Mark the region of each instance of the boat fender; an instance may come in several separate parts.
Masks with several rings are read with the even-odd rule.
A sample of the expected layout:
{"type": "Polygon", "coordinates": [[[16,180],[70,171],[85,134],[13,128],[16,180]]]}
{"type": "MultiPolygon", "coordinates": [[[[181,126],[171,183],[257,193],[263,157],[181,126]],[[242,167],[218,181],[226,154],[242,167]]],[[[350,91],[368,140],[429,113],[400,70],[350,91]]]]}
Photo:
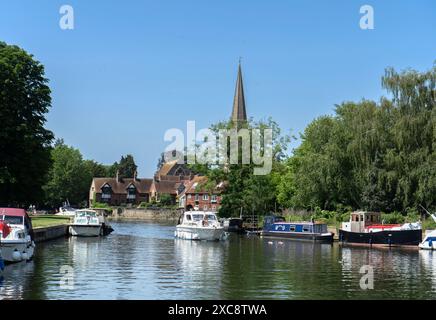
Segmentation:
{"type": "Polygon", "coordinates": [[[22,260],[22,256],[20,252],[16,250],[15,250],[12,255],[12,259],[15,261],[19,261],[22,260]]]}
{"type": "Polygon", "coordinates": [[[27,261],[29,257],[28,256],[27,252],[23,251],[22,255],[22,259],[27,261]]]}

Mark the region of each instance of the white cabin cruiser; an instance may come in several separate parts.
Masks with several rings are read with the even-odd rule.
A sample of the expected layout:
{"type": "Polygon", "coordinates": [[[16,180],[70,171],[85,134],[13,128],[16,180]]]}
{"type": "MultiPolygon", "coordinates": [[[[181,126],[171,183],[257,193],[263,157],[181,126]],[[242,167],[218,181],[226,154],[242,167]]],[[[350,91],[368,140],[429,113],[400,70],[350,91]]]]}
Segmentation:
{"type": "Polygon", "coordinates": [[[27,261],[32,259],[34,252],[35,244],[33,240],[33,231],[30,218],[24,209],[12,208],[0,208],[0,247],[3,260],[8,263],[13,262],[27,261]]]}
{"type": "Polygon", "coordinates": [[[70,224],[69,233],[74,236],[94,237],[99,236],[105,236],[109,234],[113,231],[112,227],[108,224],[105,218],[105,215],[98,212],[98,211],[90,209],[81,209],[76,211],[75,216],[72,224],[70,224]]]}
{"type": "MultiPolygon", "coordinates": [[[[419,244],[419,248],[425,250],[436,250],[436,230],[427,230],[425,236],[424,240],[419,244]]],[[[436,223],[436,216],[435,214],[431,214],[427,211],[428,214],[432,217],[433,221],[435,221],[436,223]]]]}
{"type": "Polygon", "coordinates": [[[74,236],[95,237],[98,236],[103,235],[102,223],[101,222],[96,211],[89,209],[83,209],[81,210],[77,210],[72,224],[70,224],[69,230],[71,235],[74,236]]]}
{"type": "Polygon", "coordinates": [[[59,212],[54,215],[61,216],[71,216],[71,217],[75,216],[77,209],[72,208],[69,204],[63,204],[65,205],[59,208],[59,212]]]}
{"type": "Polygon", "coordinates": [[[211,212],[197,211],[188,211],[181,216],[179,220],[179,224],[176,226],[175,237],[183,239],[194,240],[207,240],[211,241],[223,239],[225,234],[224,229],[220,224],[215,213],[211,212]]]}

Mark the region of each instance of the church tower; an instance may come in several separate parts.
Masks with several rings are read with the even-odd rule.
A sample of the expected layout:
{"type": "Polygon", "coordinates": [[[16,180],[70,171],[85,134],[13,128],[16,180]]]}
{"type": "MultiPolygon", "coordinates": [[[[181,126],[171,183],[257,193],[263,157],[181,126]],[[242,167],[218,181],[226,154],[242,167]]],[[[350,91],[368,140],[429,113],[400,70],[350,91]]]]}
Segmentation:
{"type": "Polygon", "coordinates": [[[243,84],[241,65],[240,63],[239,63],[237,79],[234,100],[233,105],[233,109],[231,118],[232,122],[238,126],[239,125],[243,123],[247,122],[247,115],[246,110],[244,93],[243,84]]]}

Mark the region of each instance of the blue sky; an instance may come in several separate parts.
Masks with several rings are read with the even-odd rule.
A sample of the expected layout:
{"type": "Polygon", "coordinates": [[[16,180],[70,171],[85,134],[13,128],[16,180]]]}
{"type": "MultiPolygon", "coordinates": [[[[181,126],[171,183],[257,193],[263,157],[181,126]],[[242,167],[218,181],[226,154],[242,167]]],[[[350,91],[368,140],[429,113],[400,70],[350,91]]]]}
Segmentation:
{"type": "Polygon", "coordinates": [[[258,120],[270,116],[284,129],[298,134],[315,117],[333,112],[334,105],[348,100],[375,99],[386,93],[381,89],[381,80],[385,67],[392,66],[399,70],[408,68],[428,70],[436,59],[436,0],[394,0],[372,1],[337,0],[325,1],[186,0],[123,1],[47,0],[0,0],[0,40],[22,47],[44,64],[52,91],[53,105],[48,117],[47,127],[68,144],[80,149],[85,158],[108,164],[118,160],[122,154],[133,153],[139,168],[139,176],[152,176],[160,153],[169,143],[163,140],[164,132],[171,127],[186,130],[186,120],[195,120],[199,129],[230,117],[239,55],[242,59],[248,115],[258,120]],[[59,26],[59,9],[64,3],[74,7],[75,30],[61,30],[59,26]],[[375,16],[375,30],[360,30],[360,7],[366,4],[373,5],[375,16]]]}

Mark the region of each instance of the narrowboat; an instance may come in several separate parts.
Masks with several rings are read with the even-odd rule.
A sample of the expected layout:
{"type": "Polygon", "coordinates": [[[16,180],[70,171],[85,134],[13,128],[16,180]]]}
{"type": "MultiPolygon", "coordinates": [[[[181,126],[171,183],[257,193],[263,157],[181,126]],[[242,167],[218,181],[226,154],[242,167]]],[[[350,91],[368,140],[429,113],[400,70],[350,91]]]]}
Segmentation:
{"type": "Polygon", "coordinates": [[[303,240],[317,242],[332,243],[334,234],[328,231],[327,224],[323,223],[309,222],[286,222],[284,217],[276,216],[266,216],[264,220],[264,226],[261,233],[262,237],[271,237],[286,238],[298,240],[303,240]]]}
{"type": "Polygon", "coordinates": [[[339,241],[343,244],[354,244],[384,246],[418,246],[422,240],[422,231],[421,222],[400,224],[384,224],[381,219],[381,212],[374,212],[358,211],[351,213],[349,222],[343,222],[339,232],[339,241]]]}

